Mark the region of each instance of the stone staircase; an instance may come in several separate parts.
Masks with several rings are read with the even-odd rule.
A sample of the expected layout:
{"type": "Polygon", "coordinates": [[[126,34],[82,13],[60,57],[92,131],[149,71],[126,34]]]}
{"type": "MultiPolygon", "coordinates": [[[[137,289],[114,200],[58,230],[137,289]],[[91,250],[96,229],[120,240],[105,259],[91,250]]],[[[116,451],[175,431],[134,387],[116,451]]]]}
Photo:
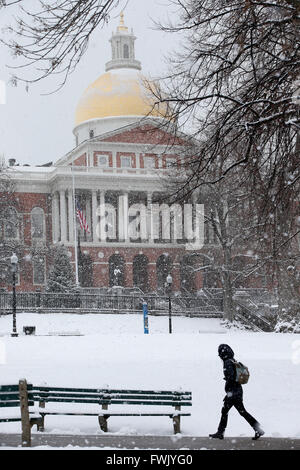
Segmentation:
{"type": "Polygon", "coordinates": [[[276,319],[277,302],[273,293],[263,289],[245,289],[236,291],[234,296],[235,314],[235,319],[255,331],[263,331],[268,332],[273,331],[276,319]]]}

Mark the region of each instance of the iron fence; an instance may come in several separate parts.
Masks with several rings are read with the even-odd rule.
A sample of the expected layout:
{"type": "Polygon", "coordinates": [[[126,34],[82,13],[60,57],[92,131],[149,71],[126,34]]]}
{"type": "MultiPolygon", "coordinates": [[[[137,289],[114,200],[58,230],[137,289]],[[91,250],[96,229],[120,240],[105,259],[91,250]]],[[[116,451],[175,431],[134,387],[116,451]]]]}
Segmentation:
{"type": "MultiPolygon", "coordinates": [[[[159,314],[168,312],[168,296],[142,295],[110,295],[83,293],[81,291],[73,293],[53,293],[35,292],[17,293],[17,312],[59,312],[75,311],[78,313],[116,312],[120,313],[133,312],[141,312],[143,308],[143,302],[147,302],[149,312],[159,314]]],[[[205,299],[194,297],[180,297],[172,296],[172,310],[173,314],[189,314],[215,316],[219,317],[222,316],[221,309],[221,304],[219,300],[213,299],[208,303],[205,299]]],[[[12,310],[12,293],[0,293],[0,314],[9,314],[12,310]]]]}
{"type": "MultiPolygon", "coordinates": [[[[142,294],[138,295],[122,295],[120,294],[110,295],[86,293],[83,291],[68,293],[20,292],[16,294],[17,312],[28,312],[49,313],[53,312],[70,313],[141,313],[143,310],[143,302],[147,303],[149,313],[153,315],[164,315],[168,314],[169,305],[168,296],[162,296],[142,294]]],[[[219,296],[195,296],[183,297],[174,295],[172,298],[172,315],[182,315],[194,317],[222,318],[223,314],[223,299],[219,296]]],[[[239,320],[258,331],[272,331],[273,326],[267,319],[260,316],[256,312],[235,299],[235,314],[239,320]]],[[[6,315],[12,313],[12,306],[13,298],[12,293],[0,292],[0,315],[6,315]]]]}

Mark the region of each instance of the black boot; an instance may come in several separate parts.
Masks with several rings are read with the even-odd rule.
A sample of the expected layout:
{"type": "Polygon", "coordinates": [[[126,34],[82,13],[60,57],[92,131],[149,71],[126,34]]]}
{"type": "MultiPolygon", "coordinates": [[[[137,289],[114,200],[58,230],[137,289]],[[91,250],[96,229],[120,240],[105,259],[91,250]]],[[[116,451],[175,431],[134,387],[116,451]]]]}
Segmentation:
{"type": "Polygon", "coordinates": [[[252,439],[252,440],[256,440],[260,438],[260,437],[264,435],[264,431],[261,428],[259,424],[257,424],[257,425],[253,427],[255,432],[255,434],[253,438],[252,439]]]}
{"type": "Polygon", "coordinates": [[[220,439],[224,439],[224,436],[222,432],[218,431],[217,432],[213,434],[209,434],[209,437],[212,438],[220,439]]]}

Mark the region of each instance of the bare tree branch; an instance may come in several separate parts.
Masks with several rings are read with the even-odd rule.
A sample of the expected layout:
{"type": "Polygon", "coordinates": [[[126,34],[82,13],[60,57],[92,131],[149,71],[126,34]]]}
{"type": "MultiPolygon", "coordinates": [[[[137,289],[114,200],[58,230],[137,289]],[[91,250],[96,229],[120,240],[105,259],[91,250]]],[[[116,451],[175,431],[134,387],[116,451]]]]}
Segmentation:
{"type": "Polygon", "coordinates": [[[129,0],[57,0],[53,1],[45,0],[36,0],[30,10],[24,1],[6,3],[6,7],[11,6],[15,3],[19,3],[19,12],[12,25],[5,31],[11,35],[11,40],[2,38],[1,42],[12,50],[12,54],[23,62],[10,69],[16,70],[14,80],[29,83],[34,83],[55,74],[63,75],[59,88],[64,85],[70,73],[72,73],[86,51],[89,40],[96,28],[102,27],[109,21],[112,11],[119,6],[125,6],[129,0]],[[24,76],[26,70],[30,70],[30,76],[24,76]],[[32,78],[32,71],[36,72],[32,78]],[[23,70],[22,75],[19,70],[23,70]]]}

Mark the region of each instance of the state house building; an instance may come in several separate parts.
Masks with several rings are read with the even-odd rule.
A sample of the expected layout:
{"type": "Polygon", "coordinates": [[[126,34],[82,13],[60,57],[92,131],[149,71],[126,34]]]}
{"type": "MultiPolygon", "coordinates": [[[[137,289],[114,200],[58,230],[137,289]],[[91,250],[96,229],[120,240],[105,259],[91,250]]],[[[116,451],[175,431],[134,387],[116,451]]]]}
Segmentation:
{"type": "MultiPolygon", "coordinates": [[[[79,283],[84,287],[107,288],[118,285],[128,288],[138,287],[147,292],[155,292],[163,288],[168,274],[172,274],[174,291],[193,292],[202,287],[203,283],[202,273],[187,269],[191,255],[182,240],[153,239],[149,230],[145,235],[132,239],[128,233],[123,240],[119,235],[120,199],[125,208],[140,203],[148,208],[165,190],[165,176],[170,170],[170,166],[180,165],[186,143],[184,136],[176,137],[161,124],[168,121],[167,108],[157,108],[152,105],[145,87],[140,63],[135,57],[134,44],[136,37],[125,25],[122,14],[120,24],[111,38],[112,59],[106,64],[105,72],[85,90],[77,106],[73,131],[76,143],[75,148],[62,158],[48,165],[33,166],[21,166],[10,160],[9,172],[15,184],[16,207],[10,208],[10,219],[16,222],[5,225],[3,237],[18,242],[22,247],[17,284],[18,291],[44,290],[51,263],[49,248],[62,243],[68,251],[75,270],[76,224],[80,240],[81,261],[89,267],[79,283]],[[90,231],[82,231],[74,214],[73,190],[74,186],[77,200],[85,216],[90,231]],[[107,240],[100,239],[99,228],[100,214],[98,208],[105,204],[110,215],[110,222],[106,224],[107,240]]],[[[1,287],[10,289],[7,276],[2,275],[1,287]]],[[[206,233],[206,242],[210,242],[206,233]]]]}

